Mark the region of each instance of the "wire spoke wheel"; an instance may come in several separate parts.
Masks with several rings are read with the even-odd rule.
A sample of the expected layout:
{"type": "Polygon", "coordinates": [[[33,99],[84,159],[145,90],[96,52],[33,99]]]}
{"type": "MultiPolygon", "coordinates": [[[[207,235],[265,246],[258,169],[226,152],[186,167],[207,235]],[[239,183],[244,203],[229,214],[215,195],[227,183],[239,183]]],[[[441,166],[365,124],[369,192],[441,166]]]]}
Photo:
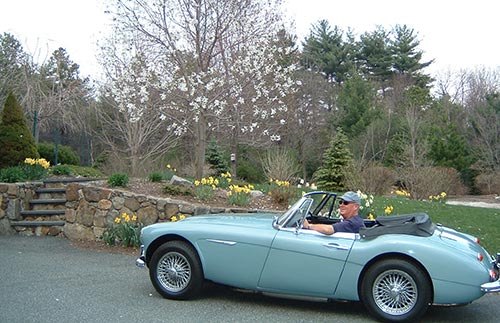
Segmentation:
{"type": "Polygon", "coordinates": [[[381,273],[376,279],[373,285],[372,293],[376,304],[382,311],[391,315],[402,315],[408,313],[416,304],[418,297],[418,291],[416,283],[411,276],[405,272],[398,270],[392,270],[381,273]]]}
{"type": "Polygon", "coordinates": [[[387,258],[374,263],[367,271],[364,275],[360,289],[361,294],[360,297],[370,313],[383,321],[413,321],[417,320],[424,315],[432,301],[432,283],[424,269],[416,263],[404,259],[392,258],[387,258]]]}
{"type": "Polygon", "coordinates": [[[172,253],[165,254],[160,260],[157,267],[157,276],[161,285],[167,290],[173,292],[178,292],[182,290],[187,287],[190,281],[191,277],[191,268],[189,263],[187,259],[181,254],[177,252],[170,252],[172,253]]]}
{"type": "Polygon", "coordinates": [[[167,242],[162,245],[154,252],[149,266],[150,278],[156,290],[163,296],[170,299],[192,299],[198,295],[203,285],[203,273],[199,258],[194,248],[186,242],[176,240],[167,242]]]}

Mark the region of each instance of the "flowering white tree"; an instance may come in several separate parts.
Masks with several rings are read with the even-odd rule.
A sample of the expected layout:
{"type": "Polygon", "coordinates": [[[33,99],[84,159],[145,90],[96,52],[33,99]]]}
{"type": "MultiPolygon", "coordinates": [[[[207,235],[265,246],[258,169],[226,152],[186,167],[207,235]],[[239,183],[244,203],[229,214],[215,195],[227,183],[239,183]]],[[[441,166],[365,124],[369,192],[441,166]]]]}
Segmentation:
{"type": "MultiPolygon", "coordinates": [[[[226,129],[234,134],[243,134],[255,140],[279,140],[279,129],[286,121],[286,107],[284,99],[294,86],[291,76],[295,66],[280,66],[277,58],[286,50],[273,41],[282,25],[280,25],[279,6],[282,0],[118,0],[114,13],[117,33],[132,35],[148,50],[144,53],[149,75],[155,75],[148,80],[150,90],[154,88],[162,102],[156,107],[170,123],[168,129],[179,135],[189,133],[194,139],[194,159],[197,177],[201,179],[207,143],[207,134],[210,129],[226,129]]],[[[134,104],[135,115],[140,119],[143,106],[134,104]]],[[[147,95],[148,90],[134,95],[147,95]]]]}
{"type": "MultiPolygon", "coordinates": [[[[170,123],[157,107],[161,105],[161,100],[157,90],[154,86],[156,77],[149,66],[150,62],[141,42],[133,35],[112,35],[103,46],[102,64],[109,82],[103,87],[104,91],[103,96],[106,100],[97,110],[97,120],[100,124],[99,137],[106,146],[115,161],[126,160],[126,166],[134,176],[140,175],[150,163],[154,163],[176,144],[178,137],[169,128],[170,123]]],[[[115,162],[115,171],[124,166],[115,162]]]]}

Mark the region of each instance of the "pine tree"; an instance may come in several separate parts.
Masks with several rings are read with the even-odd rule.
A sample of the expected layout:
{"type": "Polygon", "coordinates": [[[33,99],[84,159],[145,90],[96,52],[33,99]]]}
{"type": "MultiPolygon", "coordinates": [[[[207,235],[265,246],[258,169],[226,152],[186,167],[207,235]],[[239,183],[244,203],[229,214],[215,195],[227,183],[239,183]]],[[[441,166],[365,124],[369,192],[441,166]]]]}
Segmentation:
{"type": "Polygon", "coordinates": [[[27,158],[39,158],[39,154],[36,147],[33,136],[28,127],[21,107],[12,93],[9,93],[5,102],[4,108],[0,118],[0,168],[15,166],[22,162],[27,158]]]}
{"type": "Polygon", "coordinates": [[[337,104],[344,112],[342,120],[338,120],[339,125],[348,136],[349,138],[353,138],[365,131],[369,124],[376,119],[377,112],[372,108],[375,100],[376,94],[370,83],[358,75],[355,75],[346,81],[338,97],[337,104]]]}
{"type": "Polygon", "coordinates": [[[341,128],[337,128],[337,133],[331,142],[329,147],[325,152],[323,156],[323,165],[318,170],[315,175],[315,179],[318,187],[328,191],[346,191],[346,180],[349,175],[349,169],[351,168],[353,160],[352,154],[348,148],[348,139],[341,128]]]}
{"type": "Polygon", "coordinates": [[[383,26],[378,26],[374,32],[366,32],[360,36],[359,48],[357,60],[359,62],[361,69],[368,78],[383,83],[387,81],[393,77],[394,73],[392,69],[393,63],[393,58],[391,53],[389,40],[390,32],[386,30],[383,26]]]}
{"type": "Polygon", "coordinates": [[[422,62],[423,51],[417,48],[420,44],[420,43],[414,30],[404,25],[396,25],[392,32],[394,36],[390,46],[393,56],[393,65],[392,67],[396,74],[404,74],[411,75],[416,80],[418,85],[422,87],[429,87],[432,80],[429,76],[423,73],[423,69],[432,64],[434,60],[422,62]]]}
{"type": "Polygon", "coordinates": [[[353,61],[355,52],[354,43],[354,35],[349,31],[344,35],[344,31],[337,26],[332,29],[327,20],[321,20],[314,25],[310,34],[305,40],[303,44],[303,48],[302,64],[307,68],[315,69],[322,72],[329,81],[334,81],[339,84],[345,81],[352,72],[354,65],[353,61]]]}
{"type": "Polygon", "coordinates": [[[210,168],[216,172],[216,175],[220,175],[229,171],[229,166],[223,155],[225,154],[220,149],[216,142],[212,140],[209,144],[206,155],[206,159],[210,165],[210,168]]]}

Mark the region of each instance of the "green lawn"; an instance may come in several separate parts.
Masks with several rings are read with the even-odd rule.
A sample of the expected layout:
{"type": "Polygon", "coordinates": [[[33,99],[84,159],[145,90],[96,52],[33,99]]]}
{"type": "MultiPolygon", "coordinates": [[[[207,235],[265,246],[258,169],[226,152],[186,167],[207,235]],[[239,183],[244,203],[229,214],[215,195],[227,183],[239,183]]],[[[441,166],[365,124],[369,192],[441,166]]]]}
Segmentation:
{"type": "Polygon", "coordinates": [[[402,197],[375,197],[374,205],[373,209],[376,215],[383,215],[385,208],[389,205],[393,206],[393,210],[392,215],[422,212],[427,213],[431,218],[434,223],[439,223],[459,231],[470,234],[479,238],[483,247],[492,255],[496,255],[500,250],[500,209],[447,205],[443,202],[419,201],[410,200],[402,197]]]}

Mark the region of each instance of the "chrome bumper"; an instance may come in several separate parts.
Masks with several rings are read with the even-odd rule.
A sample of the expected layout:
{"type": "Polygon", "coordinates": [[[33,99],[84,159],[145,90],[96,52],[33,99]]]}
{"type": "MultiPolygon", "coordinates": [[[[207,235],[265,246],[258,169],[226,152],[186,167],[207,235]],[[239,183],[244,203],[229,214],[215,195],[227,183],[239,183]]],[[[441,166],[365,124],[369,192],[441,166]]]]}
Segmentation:
{"type": "Polygon", "coordinates": [[[140,254],[139,258],[136,259],[136,266],[141,267],[145,267],[145,260],[144,249],[144,245],[141,245],[140,248],[140,254]]]}
{"type": "Polygon", "coordinates": [[[495,293],[500,292],[500,280],[498,280],[491,282],[482,284],[481,287],[481,291],[485,292],[486,293],[495,293]]]}
{"type": "Polygon", "coordinates": [[[481,291],[487,293],[495,293],[500,292],[500,278],[498,278],[499,274],[500,264],[500,253],[497,253],[496,261],[494,258],[493,260],[494,272],[494,276],[491,276],[497,278],[497,280],[487,283],[482,284],[481,287],[481,291]]]}

